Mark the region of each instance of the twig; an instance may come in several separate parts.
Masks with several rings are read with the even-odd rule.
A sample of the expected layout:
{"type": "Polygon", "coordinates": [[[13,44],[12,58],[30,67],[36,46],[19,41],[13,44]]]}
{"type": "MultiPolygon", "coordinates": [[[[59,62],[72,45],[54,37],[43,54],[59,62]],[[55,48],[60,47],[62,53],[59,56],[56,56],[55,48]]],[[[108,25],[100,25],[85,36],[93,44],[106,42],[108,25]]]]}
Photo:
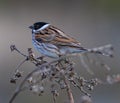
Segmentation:
{"type": "Polygon", "coordinates": [[[69,103],[74,103],[74,100],[71,88],[70,89],[70,84],[69,84],[67,79],[64,77],[64,82],[67,88],[66,89],[68,96],[69,99],[69,103]]]}
{"type": "MultiPolygon", "coordinates": [[[[19,51],[15,46],[16,45],[11,45],[11,51],[16,51],[21,55],[25,57],[26,59],[19,64],[16,69],[15,72],[18,72],[19,67],[26,61],[29,61],[33,63],[37,68],[30,72],[17,87],[12,97],[9,102],[10,103],[14,102],[13,101],[20,92],[24,90],[29,89],[38,94],[39,92],[40,94],[41,95],[44,91],[44,87],[40,86],[41,81],[46,79],[50,80],[51,77],[53,82],[53,79],[55,83],[59,84],[60,87],[64,89],[66,89],[67,95],[68,95],[69,103],[74,103],[74,100],[72,92],[70,85],[71,82],[74,86],[79,88],[81,92],[88,96],[91,96],[83,89],[86,88],[92,90],[91,87],[93,87],[95,83],[91,82],[90,83],[83,79],[78,79],[78,80],[76,83],[75,78],[76,80],[75,75],[76,73],[72,70],[74,70],[72,63],[68,60],[67,62],[66,59],[67,58],[71,57],[71,55],[65,55],[58,58],[50,62],[46,61],[42,60],[44,59],[35,58],[34,54],[31,48],[28,48],[28,55],[26,55],[19,51]],[[57,78],[57,79],[55,78],[56,76],[57,78]],[[37,77],[39,76],[40,78],[37,77]],[[79,83],[80,81],[80,84],[77,83],[79,83]],[[57,72],[57,76],[56,74],[57,72]]],[[[104,46],[102,47],[90,49],[89,50],[88,52],[100,54],[108,56],[111,56],[111,52],[106,53],[110,47],[111,46],[104,46]],[[105,52],[102,53],[103,49],[106,49],[105,52]]],[[[56,103],[56,98],[58,94],[58,91],[56,90],[54,90],[52,91],[53,95],[53,99],[54,103],[56,103]]],[[[84,58],[83,61],[83,65],[87,66],[84,64],[84,58]]],[[[18,77],[21,75],[14,75],[18,77]]],[[[78,77],[77,74],[76,76],[78,77]]],[[[85,67],[87,68],[89,67],[85,67]]]]}
{"type": "Polygon", "coordinates": [[[22,60],[17,66],[15,70],[15,74],[17,72],[22,64],[26,62],[26,58],[25,60],[22,60]]]}
{"type": "Polygon", "coordinates": [[[45,63],[41,65],[36,66],[39,68],[37,68],[28,74],[20,84],[20,86],[19,84],[13,95],[9,102],[10,103],[12,103],[16,96],[20,93],[22,89],[21,89],[29,77],[31,77],[33,73],[38,72],[36,71],[42,70],[40,69],[46,66],[50,66],[50,64],[63,60],[65,57],[60,57],[59,59],[51,61],[52,62],[45,63]]]}
{"type": "MultiPolygon", "coordinates": [[[[84,56],[84,54],[81,54],[80,57],[81,62],[84,67],[88,72],[89,73],[92,75],[94,75],[93,71],[92,71],[85,61],[84,56]]],[[[85,55],[85,57],[89,57],[86,55],[85,55]]],[[[88,59],[89,58],[87,58],[87,59],[88,59]]]]}

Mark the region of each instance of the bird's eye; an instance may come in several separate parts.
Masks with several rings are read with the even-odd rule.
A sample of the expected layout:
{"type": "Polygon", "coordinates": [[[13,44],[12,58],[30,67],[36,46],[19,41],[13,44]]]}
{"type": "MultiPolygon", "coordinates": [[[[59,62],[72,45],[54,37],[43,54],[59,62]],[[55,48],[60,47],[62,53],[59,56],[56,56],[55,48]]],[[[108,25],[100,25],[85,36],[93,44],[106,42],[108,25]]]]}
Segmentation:
{"type": "Polygon", "coordinates": [[[40,28],[39,25],[35,25],[34,28],[36,30],[40,28]]]}

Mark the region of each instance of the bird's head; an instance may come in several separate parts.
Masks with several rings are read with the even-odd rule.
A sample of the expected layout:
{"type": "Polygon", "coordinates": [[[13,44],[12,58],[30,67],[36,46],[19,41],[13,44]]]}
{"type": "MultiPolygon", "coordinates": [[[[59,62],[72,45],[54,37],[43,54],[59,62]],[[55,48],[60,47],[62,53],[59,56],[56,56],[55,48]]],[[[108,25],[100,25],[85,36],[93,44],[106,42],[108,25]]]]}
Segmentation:
{"type": "Polygon", "coordinates": [[[37,22],[32,25],[28,27],[34,31],[32,32],[37,32],[44,29],[50,25],[49,23],[43,22],[37,22]]]}

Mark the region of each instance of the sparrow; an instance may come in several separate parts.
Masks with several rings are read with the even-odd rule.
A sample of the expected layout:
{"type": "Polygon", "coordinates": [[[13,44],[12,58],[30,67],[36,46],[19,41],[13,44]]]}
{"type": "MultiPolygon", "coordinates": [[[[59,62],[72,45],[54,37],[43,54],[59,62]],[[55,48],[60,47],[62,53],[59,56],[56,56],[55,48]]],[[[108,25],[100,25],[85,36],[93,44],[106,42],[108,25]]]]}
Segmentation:
{"type": "Polygon", "coordinates": [[[32,29],[32,42],[34,46],[42,55],[53,58],[59,58],[60,56],[64,56],[68,54],[83,53],[88,51],[89,50],[81,46],[81,43],[75,39],[71,37],[65,33],[61,30],[54,26],[49,23],[43,22],[37,22],[32,25],[28,27],[31,29],[32,29]]]}

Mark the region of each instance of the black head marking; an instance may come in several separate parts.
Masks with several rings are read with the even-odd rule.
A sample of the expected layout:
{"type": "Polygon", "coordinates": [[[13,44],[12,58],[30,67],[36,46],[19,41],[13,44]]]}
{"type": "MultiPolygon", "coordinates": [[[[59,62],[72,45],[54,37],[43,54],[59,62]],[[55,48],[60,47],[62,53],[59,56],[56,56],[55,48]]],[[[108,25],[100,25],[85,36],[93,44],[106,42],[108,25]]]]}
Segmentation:
{"type": "Polygon", "coordinates": [[[35,23],[34,24],[34,29],[37,30],[44,26],[45,25],[49,23],[43,22],[37,22],[35,23]]]}

